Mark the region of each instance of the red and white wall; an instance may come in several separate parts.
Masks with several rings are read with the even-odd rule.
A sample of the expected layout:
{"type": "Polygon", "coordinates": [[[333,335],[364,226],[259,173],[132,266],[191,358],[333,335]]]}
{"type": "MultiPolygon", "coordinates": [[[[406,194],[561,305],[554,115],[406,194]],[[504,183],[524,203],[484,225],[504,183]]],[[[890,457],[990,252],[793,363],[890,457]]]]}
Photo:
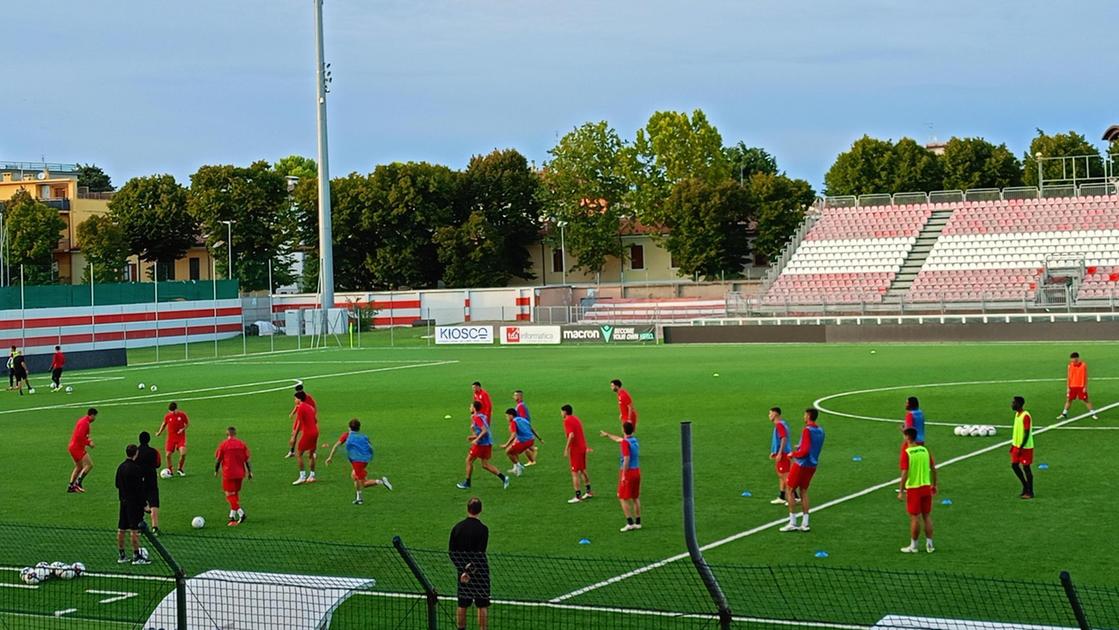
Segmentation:
{"type": "MultiPolygon", "coordinates": [[[[374,317],[374,327],[408,326],[418,319],[434,319],[438,325],[456,324],[471,321],[531,321],[534,298],[534,288],[493,288],[387,292],[360,292],[336,293],[334,306],[340,308],[371,308],[377,311],[374,317]]],[[[314,294],[273,295],[273,320],[278,327],[284,324],[283,312],[294,309],[319,308],[318,296],[314,294]]]]}
{"type": "Polygon", "coordinates": [[[242,330],[242,308],[240,298],[216,300],[131,304],[88,307],[70,307],[0,310],[0,349],[16,345],[27,354],[40,354],[52,351],[55,345],[62,345],[66,351],[75,352],[115,348],[130,348],[224,339],[238,336],[242,330]]]}

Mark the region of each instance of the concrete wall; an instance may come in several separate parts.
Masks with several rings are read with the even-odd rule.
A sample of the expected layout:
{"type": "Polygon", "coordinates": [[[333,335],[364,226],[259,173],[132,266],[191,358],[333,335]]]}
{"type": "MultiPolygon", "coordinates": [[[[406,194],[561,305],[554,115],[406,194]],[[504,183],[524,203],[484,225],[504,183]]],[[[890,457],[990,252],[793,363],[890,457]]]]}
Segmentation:
{"type": "Polygon", "coordinates": [[[786,343],[935,342],[966,341],[1070,341],[1119,339],[1119,322],[1056,322],[1036,323],[1017,322],[1011,323],[939,324],[935,323],[913,324],[849,325],[744,325],[722,326],[664,326],[663,333],[665,343],[786,343]]]}

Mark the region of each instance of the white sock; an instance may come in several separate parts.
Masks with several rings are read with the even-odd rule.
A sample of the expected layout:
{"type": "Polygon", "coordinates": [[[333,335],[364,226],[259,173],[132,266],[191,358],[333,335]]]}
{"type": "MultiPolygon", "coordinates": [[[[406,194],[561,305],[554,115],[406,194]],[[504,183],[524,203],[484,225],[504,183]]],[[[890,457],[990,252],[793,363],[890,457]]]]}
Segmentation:
{"type": "Polygon", "coordinates": [[[789,515],[789,525],[792,526],[796,526],[796,518],[795,514],[791,513],[789,515]]]}
{"type": "Polygon", "coordinates": [[[911,547],[916,548],[918,544],[918,540],[916,539],[911,539],[911,547]]]}
{"type": "Polygon", "coordinates": [[[299,473],[299,479],[305,479],[306,477],[306,472],[301,470],[299,473]]]}
{"type": "Polygon", "coordinates": [[[315,478],[315,471],[311,471],[309,474],[309,478],[315,478]]]}
{"type": "Polygon", "coordinates": [[[236,511],[232,510],[231,509],[229,516],[230,520],[236,519],[237,515],[236,511]]]}
{"type": "MultiPolygon", "coordinates": [[[[926,545],[929,546],[934,546],[933,541],[934,540],[930,538],[926,538],[926,545]]],[[[916,541],[914,541],[914,544],[916,544],[916,541]]]]}
{"type": "Polygon", "coordinates": [[[809,525],[809,515],[808,513],[804,513],[802,521],[802,527],[808,527],[809,525]]]}
{"type": "Polygon", "coordinates": [[[362,500],[362,493],[361,491],[357,491],[356,494],[356,499],[360,501],[362,500]]]}
{"type": "Polygon", "coordinates": [[[240,508],[238,508],[236,512],[239,517],[244,515],[244,510],[240,508]]]}

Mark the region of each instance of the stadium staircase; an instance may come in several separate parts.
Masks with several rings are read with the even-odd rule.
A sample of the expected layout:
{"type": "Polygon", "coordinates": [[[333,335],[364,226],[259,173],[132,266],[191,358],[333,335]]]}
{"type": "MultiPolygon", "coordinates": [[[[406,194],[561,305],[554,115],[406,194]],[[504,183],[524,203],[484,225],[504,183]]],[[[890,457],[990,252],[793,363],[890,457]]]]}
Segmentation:
{"type": "Polygon", "coordinates": [[[949,209],[934,210],[917,236],[908,256],[902,264],[885,296],[885,302],[892,303],[900,302],[916,279],[919,273],[952,214],[953,210],[949,209]]]}

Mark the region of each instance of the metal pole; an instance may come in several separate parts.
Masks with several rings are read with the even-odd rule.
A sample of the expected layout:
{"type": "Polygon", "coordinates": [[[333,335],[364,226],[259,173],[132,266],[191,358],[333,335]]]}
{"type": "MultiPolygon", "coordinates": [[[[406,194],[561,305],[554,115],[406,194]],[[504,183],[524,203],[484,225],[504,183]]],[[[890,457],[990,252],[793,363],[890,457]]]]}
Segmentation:
{"type": "Polygon", "coordinates": [[[561,263],[563,267],[562,272],[562,285],[567,285],[566,279],[567,261],[566,257],[565,234],[565,228],[566,222],[561,222],[559,225],[561,233],[561,263]]]}
{"type": "Polygon", "coordinates": [[[1062,571],[1059,577],[1079,627],[1083,630],[1091,630],[1091,626],[1088,621],[1075,588],[1071,580],[1070,574],[1066,571],[1062,571]]]}
{"type": "MultiPolygon", "coordinates": [[[[324,310],[334,306],[334,289],[330,187],[328,158],[327,113],[326,105],[327,83],[330,79],[324,58],[322,4],[324,0],[312,0],[314,5],[316,34],[316,65],[318,164],[319,220],[319,241],[321,286],[320,303],[324,310]]],[[[324,316],[323,321],[325,326],[326,320],[324,316]]]]}
{"type": "Polygon", "coordinates": [[[395,548],[425,593],[427,604],[427,626],[429,630],[436,630],[438,625],[438,594],[434,586],[404,544],[399,536],[395,536],[392,541],[395,548]]]}
{"type": "Polygon", "coordinates": [[[684,532],[689,555],[712,599],[718,609],[720,628],[727,630],[731,629],[732,615],[727,599],[710,568],[703,559],[702,552],[698,543],[695,525],[695,508],[693,474],[691,421],[682,421],[681,428],[684,527],[684,532]]]}
{"type": "Polygon", "coordinates": [[[156,277],[153,284],[154,288],[154,300],[155,336],[155,352],[156,362],[159,363],[159,353],[160,343],[159,339],[160,327],[159,312],[158,289],[158,277],[156,277]]]}
{"type": "Polygon", "coordinates": [[[96,325],[95,302],[94,275],[94,265],[91,261],[89,264],[90,286],[91,328],[91,349],[95,349],[96,341],[96,325]]]}
{"type": "Polygon", "coordinates": [[[228,267],[227,276],[230,280],[234,277],[233,266],[233,252],[232,229],[232,224],[236,221],[229,220],[227,221],[223,221],[227,226],[227,253],[228,261],[227,263],[228,267]]]}
{"type": "Polygon", "coordinates": [[[24,276],[24,265],[20,264],[20,300],[21,322],[21,349],[26,346],[25,310],[24,276]]]}
{"type": "Polygon", "coordinates": [[[272,261],[270,257],[268,261],[268,266],[269,316],[269,324],[273,326],[269,336],[270,338],[270,349],[273,353],[275,350],[274,344],[275,334],[274,320],[275,322],[274,309],[273,287],[272,272],[272,261]]]}
{"type": "Polygon", "coordinates": [[[216,276],[216,262],[213,262],[212,287],[213,329],[214,354],[215,358],[218,356],[218,335],[217,312],[217,299],[216,276]]]}

